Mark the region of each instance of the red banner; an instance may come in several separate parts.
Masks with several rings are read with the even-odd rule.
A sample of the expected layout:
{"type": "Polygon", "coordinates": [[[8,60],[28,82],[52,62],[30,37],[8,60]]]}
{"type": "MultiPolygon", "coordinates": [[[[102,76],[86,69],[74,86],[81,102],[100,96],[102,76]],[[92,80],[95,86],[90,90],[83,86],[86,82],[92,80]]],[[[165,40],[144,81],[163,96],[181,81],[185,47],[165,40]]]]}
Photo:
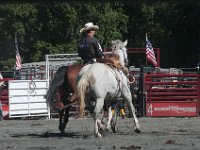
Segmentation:
{"type": "Polygon", "coordinates": [[[146,103],[146,116],[151,117],[176,117],[180,116],[184,117],[191,116],[198,116],[198,111],[197,102],[193,102],[189,101],[191,102],[152,102],[146,103]]]}

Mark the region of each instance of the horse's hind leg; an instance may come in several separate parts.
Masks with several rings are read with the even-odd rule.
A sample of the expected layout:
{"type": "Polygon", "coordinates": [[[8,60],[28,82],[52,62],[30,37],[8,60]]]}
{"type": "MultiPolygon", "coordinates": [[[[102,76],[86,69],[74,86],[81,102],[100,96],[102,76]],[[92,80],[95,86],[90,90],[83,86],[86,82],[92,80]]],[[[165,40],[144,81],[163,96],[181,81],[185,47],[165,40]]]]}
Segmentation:
{"type": "Polygon", "coordinates": [[[135,128],[135,132],[138,133],[140,133],[141,132],[138,119],[137,118],[135,113],[135,109],[132,103],[132,99],[131,94],[130,92],[124,92],[126,93],[121,93],[123,94],[123,98],[127,101],[127,104],[129,108],[129,112],[130,110],[132,115],[133,116],[135,128]]]}
{"type": "Polygon", "coordinates": [[[100,119],[98,119],[100,111],[102,110],[104,102],[104,99],[100,98],[97,98],[96,101],[96,103],[94,111],[94,123],[95,121],[94,128],[94,133],[96,137],[102,137],[99,131],[99,127],[97,126],[101,125],[101,123],[100,119]]]}
{"type": "Polygon", "coordinates": [[[67,107],[65,110],[64,119],[64,123],[63,125],[64,131],[69,120],[69,115],[70,107],[67,107]]]}
{"type": "Polygon", "coordinates": [[[64,133],[64,131],[69,120],[69,112],[70,108],[68,106],[67,108],[63,110],[59,110],[59,129],[61,133],[64,133]]]}
{"type": "Polygon", "coordinates": [[[60,96],[58,100],[60,100],[60,103],[62,103],[63,107],[60,108],[59,113],[59,129],[61,133],[64,133],[64,131],[68,122],[69,118],[69,110],[70,108],[69,107],[63,108],[65,107],[63,106],[68,104],[68,102],[67,98],[66,98],[68,94],[64,91],[60,90],[60,96]]]}
{"type": "Polygon", "coordinates": [[[59,127],[58,127],[61,133],[65,133],[64,132],[65,127],[63,127],[63,118],[64,110],[59,110],[59,127]]]}

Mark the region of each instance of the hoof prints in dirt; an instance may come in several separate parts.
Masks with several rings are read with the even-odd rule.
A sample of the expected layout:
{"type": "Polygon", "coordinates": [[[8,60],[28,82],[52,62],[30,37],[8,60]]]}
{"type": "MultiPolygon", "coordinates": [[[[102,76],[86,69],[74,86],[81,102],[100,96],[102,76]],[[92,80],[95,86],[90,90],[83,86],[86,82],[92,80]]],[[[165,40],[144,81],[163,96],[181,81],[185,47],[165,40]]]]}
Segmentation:
{"type": "Polygon", "coordinates": [[[119,148],[126,150],[134,150],[141,149],[141,146],[138,146],[133,145],[126,147],[127,146],[122,146],[119,148]]]}
{"type": "Polygon", "coordinates": [[[175,142],[175,140],[170,140],[172,139],[168,140],[164,143],[166,144],[179,145],[183,145],[185,144],[180,144],[175,142]]]}
{"type": "Polygon", "coordinates": [[[57,148],[55,147],[27,147],[27,149],[32,150],[53,150],[57,148]]]}

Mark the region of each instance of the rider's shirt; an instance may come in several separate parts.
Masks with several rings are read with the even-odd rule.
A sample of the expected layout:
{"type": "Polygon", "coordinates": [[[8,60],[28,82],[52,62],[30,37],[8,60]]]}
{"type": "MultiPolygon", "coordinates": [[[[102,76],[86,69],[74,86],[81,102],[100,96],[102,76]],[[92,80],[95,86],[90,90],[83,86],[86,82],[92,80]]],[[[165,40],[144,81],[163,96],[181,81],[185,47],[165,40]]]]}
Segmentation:
{"type": "Polygon", "coordinates": [[[94,51],[95,55],[94,58],[102,58],[103,54],[102,48],[100,44],[99,40],[94,37],[93,37],[88,36],[82,39],[85,41],[89,46],[90,44],[90,48],[94,51]]]}

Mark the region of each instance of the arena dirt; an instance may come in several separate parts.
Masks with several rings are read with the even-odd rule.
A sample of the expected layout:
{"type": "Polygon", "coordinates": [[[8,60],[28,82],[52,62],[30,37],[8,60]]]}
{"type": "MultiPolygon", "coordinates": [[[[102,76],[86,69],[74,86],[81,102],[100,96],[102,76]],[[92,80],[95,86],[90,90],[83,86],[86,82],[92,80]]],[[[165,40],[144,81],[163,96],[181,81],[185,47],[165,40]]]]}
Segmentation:
{"type": "Polygon", "coordinates": [[[123,119],[119,118],[117,123],[118,133],[113,133],[110,131],[105,131],[102,133],[103,139],[95,138],[93,132],[93,120],[89,118],[79,119],[75,119],[71,118],[67,126],[65,135],[64,133],[62,136],[58,130],[58,119],[54,119],[48,120],[49,119],[29,120],[8,120],[0,121],[0,150],[70,150],[130,150],[196,150],[200,150],[200,117],[195,117],[191,118],[139,118],[142,133],[138,134],[134,132],[133,124],[132,119],[128,118],[123,119]]]}

